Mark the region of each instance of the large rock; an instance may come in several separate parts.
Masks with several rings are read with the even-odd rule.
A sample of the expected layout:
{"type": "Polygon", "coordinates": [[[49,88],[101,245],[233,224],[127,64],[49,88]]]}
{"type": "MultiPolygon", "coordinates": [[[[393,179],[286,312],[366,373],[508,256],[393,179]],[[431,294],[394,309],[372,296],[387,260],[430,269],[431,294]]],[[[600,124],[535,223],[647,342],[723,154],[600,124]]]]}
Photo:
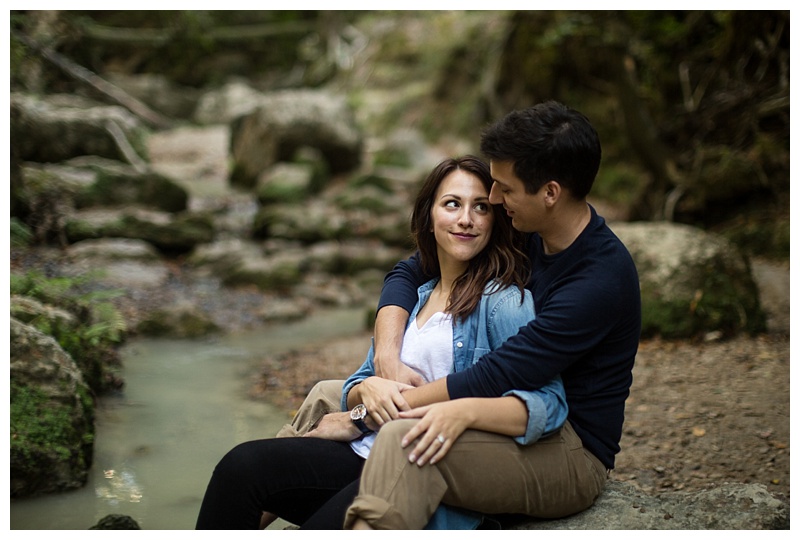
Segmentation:
{"type": "Polygon", "coordinates": [[[17,157],[24,161],[47,162],[58,162],[82,155],[94,155],[115,159],[125,159],[109,128],[110,123],[115,124],[140,156],[146,155],[144,140],[148,132],[138,119],[124,108],[117,106],[104,106],[67,96],[49,96],[45,100],[28,95],[11,93],[10,135],[17,157]]]}
{"type": "Polygon", "coordinates": [[[173,214],[132,207],[119,210],[101,208],[78,211],[68,219],[65,225],[66,238],[72,243],[83,240],[111,237],[145,240],[164,253],[186,253],[191,251],[195,246],[212,241],[214,234],[213,223],[207,215],[198,213],[184,212],[173,214]]]}
{"type": "Polygon", "coordinates": [[[108,286],[112,288],[141,289],[164,285],[169,278],[170,273],[167,265],[153,245],[143,240],[120,238],[99,238],[79,241],[69,246],[66,250],[69,260],[63,268],[66,275],[84,276],[91,275],[93,283],[108,286]]]}
{"type": "Polygon", "coordinates": [[[207,92],[199,99],[194,115],[195,122],[203,125],[212,124],[229,123],[241,116],[251,113],[261,105],[265,95],[244,82],[238,81],[231,81],[219,88],[207,92]]]}
{"type": "Polygon", "coordinates": [[[293,90],[266,94],[258,108],[235,119],[231,126],[231,143],[230,147],[233,164],[231,184],[250,189],[254,187],[260,174],[278,161],[291,161],[297,151],[304,147],[316,148],[324,156],[332,174],[353,170],[360,164],[363,141],[363,136],[355,121],[352,109],[348,106],[345,97],[321,91],[309,90],[293,90]]]}
{"type": "Polygon", "coordinates": [[[68,192],[76,207],[106,206],[145,205],[162,211],[175,212],[186,210],[188,199],[187,191],[168,178],[151,170],[139,171],[125,163],[95,156],[82,156],[57,164],[23,163],[21,167],[22,179],[29,198],[49,196],[58,196],[58,192],[68,192]]]}
{"type": "Polygon", "coordinates": [[[690,337],[700,335],[712,337],[730,335],[743,331],[754,333],[766,330],[765,316],[760,306],[758,289],[752,275],[749,262],[735,246],[721,237],[691,226],[664,222],[632,223],[615,223],[610,226],[630,251],[638,269],[642,295],[642,332],[644,336],[661,335],[668,338],[690,337]]]}
{"type": "Polygon", "coordinates": [[[11,413],[10,490],[12,498],[74,489],[84,485],[87,479],[87,472],[92,462],[94,428],[93,421],[93,405],[90,393],[76,364],[54,339],[11,317],[10,322],[10,367],[11,413]]]}
{"type": "Polygon", "coordinates": [[[409,217],[402,212],[388,211],[377,214],[374,211],[362,208],[341,208],[326,200],[312,199],[300,204],[289,204],[260,207],[253,220],[252,237],[259,239],[277,239],[300,242],[307,245],[328,241],[343,241],[349,239],[374,239],[379,240],[389,246],[398,246],[407,249],[411,247],[409,228],[409,217]]]}
{"type": "Polygon", "coordinates": [[[191,87],[178,85],[164,75],[147,73],[131,75],[122,73],[108,73],[104,75],[115,85],[155,110],[171,118],[190,119],[194,113],[200,96],[200,91],[191,87]]]}
{"type": "Polygon", "coordinates": [[[761,530],[789,528],[789,504],[769,493],[762,484],[727,484],[710,489],[691,493],[680,492],[650,496],[623,482],[609,480],[604,491],[592,507],[581,513],[560,520],[524,520],[507,527],[516,530],[761,530]]]}
{"type": "Polygon", "coordinates": [[[179,338],[190,338],[203,337],[220,332],[220,328],[206,315],[199,310],[196,306],[190,303],[186,303],[169,306],[149,312],[137,326],[137,330],[140,334],[160,337],[167,336],[179,338]]]}

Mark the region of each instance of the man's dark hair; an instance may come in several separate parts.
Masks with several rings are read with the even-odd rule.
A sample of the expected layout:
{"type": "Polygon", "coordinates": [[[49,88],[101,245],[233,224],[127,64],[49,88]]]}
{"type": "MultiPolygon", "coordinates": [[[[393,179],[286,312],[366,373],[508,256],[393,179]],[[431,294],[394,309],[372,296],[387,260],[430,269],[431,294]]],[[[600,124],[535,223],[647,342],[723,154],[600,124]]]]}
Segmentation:
{"type": "Polygon", "coordinates": [[[536,193],[548,181],[554,180],[569,191],[574,198],[583,199],[588,195],[598,171],[601,157],[601,148],[597,132],[583,114],[555,101],[548,101],[526,109],[514,111],[482,132],[480,148],[483,154],[491,160],[513,162],[514,173],[523,182],[527,193],[536,193]]]}

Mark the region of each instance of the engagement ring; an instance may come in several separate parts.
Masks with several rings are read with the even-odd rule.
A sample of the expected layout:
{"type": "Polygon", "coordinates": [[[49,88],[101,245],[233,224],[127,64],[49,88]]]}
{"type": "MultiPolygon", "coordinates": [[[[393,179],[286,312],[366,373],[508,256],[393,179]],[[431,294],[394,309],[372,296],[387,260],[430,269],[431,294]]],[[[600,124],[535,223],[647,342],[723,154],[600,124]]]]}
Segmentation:
{"type": "Polygon", "coordinates": [[[441,433],[439,436],[438,434],[437,440],[442,444],[444,444],[446,440],[444,436],[441,433]]]}

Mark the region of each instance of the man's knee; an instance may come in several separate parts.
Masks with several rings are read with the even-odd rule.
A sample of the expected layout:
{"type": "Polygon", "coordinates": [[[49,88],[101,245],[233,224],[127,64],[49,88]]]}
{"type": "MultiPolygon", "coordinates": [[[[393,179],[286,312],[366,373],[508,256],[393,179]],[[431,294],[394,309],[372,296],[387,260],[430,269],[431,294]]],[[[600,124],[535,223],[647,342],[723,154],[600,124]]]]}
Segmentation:
{"type": "Polygon", "coordinates": [[[339,410],[340,403],[344,381],[342,380],[324,380],[316,383],[309,393],[307,398],[326,402],[334,406],[334,410],[339,410]]]}

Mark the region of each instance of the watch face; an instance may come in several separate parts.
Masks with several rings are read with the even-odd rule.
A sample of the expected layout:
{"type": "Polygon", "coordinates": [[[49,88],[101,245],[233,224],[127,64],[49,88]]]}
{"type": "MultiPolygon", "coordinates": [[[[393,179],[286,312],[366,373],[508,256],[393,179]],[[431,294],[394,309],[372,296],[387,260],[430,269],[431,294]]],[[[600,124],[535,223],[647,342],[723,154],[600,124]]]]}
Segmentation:
{"type": "Polygon", "coordinates": [[[367,415],[367,411],[365,405],[360,404],[351,409],[350,416],[353,421],[359,420],[363,420],[367,415]]]}

